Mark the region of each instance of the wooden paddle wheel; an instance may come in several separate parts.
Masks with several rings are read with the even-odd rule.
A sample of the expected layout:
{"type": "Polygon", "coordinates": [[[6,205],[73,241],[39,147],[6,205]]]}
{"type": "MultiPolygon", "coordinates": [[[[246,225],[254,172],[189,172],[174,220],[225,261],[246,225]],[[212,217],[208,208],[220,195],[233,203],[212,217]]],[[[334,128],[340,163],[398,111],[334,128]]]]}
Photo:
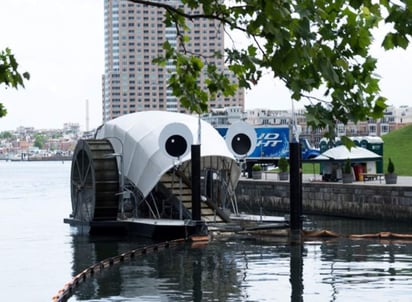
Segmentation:
{"type": "Polygon", "coordinates": [[[76,146],[73,157],[71,171],[71,190],[72,212],[71,218],[81,222],[104,221],[116,220],[118,215],[119,201],[119,175],[116,155],[112,145],[108,139],[90,139],[88,140],[80,140],[76,146]]]}

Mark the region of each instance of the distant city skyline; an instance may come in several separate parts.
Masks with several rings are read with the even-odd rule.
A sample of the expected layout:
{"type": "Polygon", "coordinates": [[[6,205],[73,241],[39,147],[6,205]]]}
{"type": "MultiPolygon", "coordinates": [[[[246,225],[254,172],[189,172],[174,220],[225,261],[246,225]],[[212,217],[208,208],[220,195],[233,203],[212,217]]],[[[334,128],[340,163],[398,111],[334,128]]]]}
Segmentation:
{"type": "MultiPolygon", "coordinates": [[[[17,90],[0,87],[0,102],[6,106],[9,115],[0,119],[0,131],[12,130],[20,126],[39,128],[62,128],[64,123],[79,123],[82,130],[86,129],[86,99],[89,103],[89,129],[95,128],[102,123],[102,87],[101,78],[104,71],[104,3],[100,0],[44,0],[40,1],[24,0],[0,0],[2,38],[0,44],[0,49],[11,48],[19,63],[20,71],[28,71],[31,75],[30,81],[26,82],[26,88],[17,90]]],[[[409,72],[412,68],[412,48],[406,51],[394,50],[386,53],[381,49],[375,48],[372,54],[379,58],[377,73],[382,77],[381,84],[382,95],[388,98],[388,105],[398,106],[411,104],[412,86],[409,82],[409,72]]],[[[290,93],[279,81],[274,81],[268,74],[260,84],[245,93],[245,108],[291,109],[290,93]]],[[[304,102],[295,103],[295,107],[302,107],[304,102]]],[[[231,39],[225,39],[229,43],[231,39]]]]}

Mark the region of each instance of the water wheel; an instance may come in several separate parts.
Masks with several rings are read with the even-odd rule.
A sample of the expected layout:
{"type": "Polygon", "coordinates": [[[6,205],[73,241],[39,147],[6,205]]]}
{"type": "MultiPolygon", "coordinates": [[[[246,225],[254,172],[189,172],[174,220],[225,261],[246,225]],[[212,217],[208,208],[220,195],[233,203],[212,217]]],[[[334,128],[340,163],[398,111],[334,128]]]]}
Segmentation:
{"type": "Polygon", "coordinates": [[[104,139],[99,140],[93,139],[88,140],[79,140],[76,146],[72,160],[71,173],[71,188],[72,214],[72,218],[78,220],[85,222],[108,220],[117,220],[119,197],[119,176],[116,157],[114,154],[114,150],[110,142],[104,139]]]}

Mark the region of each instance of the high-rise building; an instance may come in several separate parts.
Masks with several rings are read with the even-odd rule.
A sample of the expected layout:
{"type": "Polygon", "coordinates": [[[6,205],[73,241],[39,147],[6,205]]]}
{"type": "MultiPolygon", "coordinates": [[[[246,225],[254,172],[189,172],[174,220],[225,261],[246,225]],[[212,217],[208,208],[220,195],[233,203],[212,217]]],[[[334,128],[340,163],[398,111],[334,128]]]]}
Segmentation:
{"type": "MultiPolygon", "coordinates": [[[[103,118],[104,122],[125,114],[141,111],[154,110],[163,110],[177,112],[186,112],[185,108],[181,107],[178,101],[172,94],[167,84],[169,78],[175,67],[168,63],[165,68],[151,62],[163,53],[163,45],[166,40],[173,46],[177,47],[177,29],[173,27],[165,27],[164,22],[164,9],[123,0],[105,0],[104,4],[105,44],[105,70],[102,78],[103,86],[102,92],[103,98],[103,118]]],[[[187,50],[193,53],[208,57],[208,62],[212,62],[235,83],[235,79],[227,70],[224,65],[224,58],[215,58],[211,56],[216,52],[224,53],[224,33],[223,26],[216,21],[205,19],[197,19],[188,23],[190,40],[187,46],[187,50]]],[[[244,109],[244,90],[240,88],[234,97],[219,96],[209,102],[209,109],[233,106],[240,106],[244,109]]],[[[180,1],[174,0],[160,0],[176,7],[181,6],[180,1]]]]}

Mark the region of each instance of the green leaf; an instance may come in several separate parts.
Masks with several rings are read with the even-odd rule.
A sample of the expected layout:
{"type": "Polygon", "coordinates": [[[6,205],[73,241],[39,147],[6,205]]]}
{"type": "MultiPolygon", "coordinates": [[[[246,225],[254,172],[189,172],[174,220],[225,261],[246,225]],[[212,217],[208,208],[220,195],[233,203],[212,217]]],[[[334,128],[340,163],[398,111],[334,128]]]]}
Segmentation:
{"type": "Polygon", "coordinates": [[[353,147],[356,147],[356,145],[353,140],[352,141],[349,137],[345,136],[341,136],[340,139],[342,143],[342,145],[346,146],[349,150],[353,147]]]}
{"type": "MultiPolygon", "coordinates": [[[[29,80],[31,75],[27,72],[20,74],[18,67],[18,63],[14,56],[9,48],[4,49],[0,51],[0,85],[3,84],[7,87],[6,88],[10,87],[18,89],[19,86],[24,88],[24,82],[23,78],[29,80]]],[[[7,111],[0,102],[0,117],[6,116],[7,111]]]]}

